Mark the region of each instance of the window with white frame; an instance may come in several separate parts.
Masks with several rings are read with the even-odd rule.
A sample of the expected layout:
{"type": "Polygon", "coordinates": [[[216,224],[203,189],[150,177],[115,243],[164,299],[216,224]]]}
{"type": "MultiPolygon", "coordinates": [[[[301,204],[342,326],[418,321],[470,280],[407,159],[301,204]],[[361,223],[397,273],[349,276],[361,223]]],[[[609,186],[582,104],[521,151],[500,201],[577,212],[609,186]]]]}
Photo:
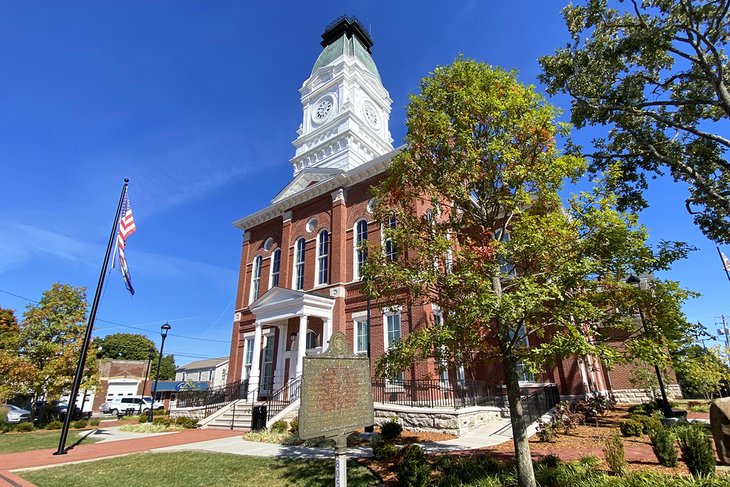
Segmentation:
{"type": "MultiPolygon", "coordinates": [[[[513,276],[516,275],[516,272],[514,264],[508,261],[502,253],[499,257],[500,270],[502,273],[513,276]]],[[[510,242],[510,234],[502,229],[496,229],[494,239],[500,241],[505,244],[510,242]]]]}
{"type": "Polygon", "coordinates": [[[362,277],[362,268],[365,263],[367,256],[368,224],[366,220],[362,219],[357,221],[354,228],[355,232],[354,244],[355,258],[354,276],[356,280],[362,277]]]}
{"type": "Polygon", "coordinates": [[[304,270],[305,248],[305,238],[300,238],[295,242],[294,255],[294,264],[293,289],[298,290],[304,290],[304,270]]]}
{"type": "Polygon", "coordinates": [[[369,329],[366,317],[354,318],[354,333],[355,337],[354,344],[354,352],[357,354],[367,354],[369,335],[369,329]]]}
{"type": "Polygon", "coordinates": [[[329,233],[325,228],[319,232],[317,239],[317,284],[320,285],[327,284],[328,280],[328,263],[329,241],[329,233]]]}
{"type": "MultiPolygon", "coordinates": [[[[534,375],[523,361],[518,361],[516,364],[516,369],[518,376],[520,382],[534,382],[535,378],[534,375]]],[[[518,339],[515,345],[516,348],[523,347],[525,348],[529,346],[528,335],[524,323],[522,323],[517,331],[518,339]]],[[[512,329],[510,332],[510,338],[514,338],[515,333],[512,329]]]]}
{"type": "Polygon", "coordinates": [[[262,257],[259,255],[254,258],[252,273],[250,302],[254,302],[259,296],[259,290],[261,274],[262,261],[262,257]]]}
{"type": "Polygon", "coordinates": [[[308,330],[306,334],[306,349],[313,349],[317,347],[317,334],[312,330],[308,330]]]}
{"type": "Polygon", "coordinates": [[[452,273],[453,267],[453,256],[452,243],[451,232],[447,232],[446,237],[448,244],[444,259],[445,265],[445,270],[447,274],[452,273]]]}
{"type": "MultiPolygon", "coordinates": [[[[441,346],[439,352],[440,352],[438,361],[439,373],[439,379],[442,386],[448,385],[449,379],[448,364],[445,357],[446,353],[446,349],[445,346],[441,346]]],[[[434,306],[433,312],[434,326],[439,326],[443,324],[443,315],[440,309],[439,309],[434,306]]]]}
{"type": "MultiPolygon", "coordinates": [[[[387,260],[392,262],[396,260],[397,256],[397,247],[391,236],[384,239],[384,253],[387,260]]],[[[395,213],[392,211],[388,218],[387,224],[387,228],[391,229],[395,229],[397,224],[395,213]]]]}
{"type": "Polygon", "coordinates": [[[269,288],[279,285],[279,279],[281,260],[281,249],[277,248],[273,253],[271,259],[271,276],[269,282],[269,288]]]}
{"type": "Polygon", "coordinates": [[[254,337],[249,337],[244,339],[244,355],[242,376],[243,380],[248,379],[250,375],[253,356],[254,341],[254,337]]]}
{"type": "MultiPolygon", "coordinates": [[[[399,310],[394,311],[390,310],[384,313],[384,318],[385,324],[384,328],[385,336],[385,350],[387,350],[394,346],[401,337],[401,314],[399,310]]],[[[392,378],[390,382],[394,384],[403,384],[403,373],[401,372],[396,377],[392,378]]]]}

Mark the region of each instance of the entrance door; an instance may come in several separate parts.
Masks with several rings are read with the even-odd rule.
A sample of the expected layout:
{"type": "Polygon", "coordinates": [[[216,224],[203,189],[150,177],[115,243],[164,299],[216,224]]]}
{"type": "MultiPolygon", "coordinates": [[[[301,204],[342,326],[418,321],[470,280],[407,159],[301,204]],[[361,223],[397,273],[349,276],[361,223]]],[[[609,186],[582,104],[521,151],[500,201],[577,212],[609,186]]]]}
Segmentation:
{"type": "Polygon", "coordinates": [[[262,370],[260,386],[260,395],[268,398],[272,394],[274,364],[273,363],[275,340],[275,335],[273,332],[272,334],[265,336],[265,345],[263,351],[262,370]]]}

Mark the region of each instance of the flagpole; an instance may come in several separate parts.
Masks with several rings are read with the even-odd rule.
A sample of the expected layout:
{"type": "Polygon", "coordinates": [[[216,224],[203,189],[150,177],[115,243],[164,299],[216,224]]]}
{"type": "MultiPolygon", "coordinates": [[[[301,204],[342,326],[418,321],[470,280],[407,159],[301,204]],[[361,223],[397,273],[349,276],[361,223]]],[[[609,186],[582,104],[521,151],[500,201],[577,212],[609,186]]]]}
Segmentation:
{"type": "Polygon", "coordinates": [[[72,387],[67,410],[59,442],[58,449],[53,455],[62,455],[67,453],[65,446],[71,419],[74,415],[74,410],[76,406],[76,397],[78,393],[83,376],[85,363],[100,299],[111,252],[118,229],[117,228],[123,201],[128,187],[129,179],[125,178],[109,239],[102,267],[93,301],[79,358],[72,387]]]}
{"type": "Polygon", "coordinates": [[[723,254],[719,248],[719,246],[716,246],[716,249],[723,265],[723,268],[725,272],[729,282],[730,282],[730,269],[727,267],[725,259],[723,254]]]}

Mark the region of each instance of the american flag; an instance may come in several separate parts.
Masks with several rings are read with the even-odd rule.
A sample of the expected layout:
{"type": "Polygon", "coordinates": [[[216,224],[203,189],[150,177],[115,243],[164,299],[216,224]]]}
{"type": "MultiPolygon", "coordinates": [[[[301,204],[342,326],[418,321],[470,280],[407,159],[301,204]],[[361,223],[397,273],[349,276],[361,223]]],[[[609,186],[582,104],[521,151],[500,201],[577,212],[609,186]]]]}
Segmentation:
{"type": "Polygon", "coordinates": [[[119,226],[116,240],[117,244],[115,250],[116,257],[114,261],[113,267],[119,266],[125,286],[131,295],[134,295],[134,289],[131,282],[131,278],[127,264],[125,255],[126,239],[137,230],[136,228],[128,196],[125,194],[122,204],[119,221],[119,226]]]}
{"type": "Polygon", "coordinates": [[[723,265],[723,267],[726,272],[730,272],[730,258],[727,257],[727,255],[720,251],[720,255],[723,265]]]}

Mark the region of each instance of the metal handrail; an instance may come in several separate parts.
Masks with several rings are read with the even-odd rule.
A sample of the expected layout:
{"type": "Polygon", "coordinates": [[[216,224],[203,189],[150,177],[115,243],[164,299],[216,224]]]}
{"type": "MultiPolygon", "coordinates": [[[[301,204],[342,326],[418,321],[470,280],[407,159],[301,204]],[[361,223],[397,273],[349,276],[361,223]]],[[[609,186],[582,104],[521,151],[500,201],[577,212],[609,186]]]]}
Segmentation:
{"type": "Polygon", "coordinates": [[[180,408],[191,407],[204,407],[204,414],[206,417],[231,402],[236,400],[245,398],[248,388],[248,379],[245,380],[234,382],[218,388],[206,390],[198,390],[180,391],[177,398],[176,407],[180,408]]]}
{"type": "Polygon", "coordinates": [[[435,380],[391,380],[379,378],[371,381],[374,402],[395,404],[413,407],[433,408],[438,407],[458,409],[471,406],[492,405],[496,402],[496,398],[501,394],[501,386],[473,380],[455,380],[451,381],[435,380]]]}
{"type": "Polygon", "coordinates": [[[300,398],[301,394],[301,376],[296,378],[291,379],[278,390],[272,393],[267,401],[262,404],[266,407],[266,420],[267,422],[286,408],[291,403],[300,398]]]}

